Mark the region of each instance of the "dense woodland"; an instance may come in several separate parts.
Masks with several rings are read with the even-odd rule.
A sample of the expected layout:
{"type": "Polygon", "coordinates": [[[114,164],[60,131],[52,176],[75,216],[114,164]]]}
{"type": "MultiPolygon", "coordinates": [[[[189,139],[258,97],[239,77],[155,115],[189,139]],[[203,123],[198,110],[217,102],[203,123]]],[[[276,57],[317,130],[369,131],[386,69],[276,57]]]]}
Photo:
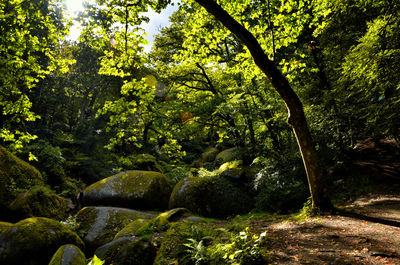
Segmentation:
{"type": "MultiPolygon", "coordinates": [[[[175,200],[173,206],[184,207],[201,216],[224,218],[249,212],[287,213],[301,209],[304,203],[315,213],[331,209],[341,197],[332,188],[345,181],[351,190],[370,182],[362,171],[351,169],[355,151],[363,143],[378,145],[389,142],[396,153],[400,138],[400,2],[393,0],[245,0],[240,1],[188,0],[180,1],[176,12],[170,17],[171,25],[160,30],[149,53],[144,52],[145,38],[140,25],[149,19],[143,14],[149,9],[160,11],[171,3],[167,0],[102,0],[86,5],[86,9],[77,18],[83,29],[77,41],[68,40],[70,21],[61,0],[8,0],[0,2],[0,182],[1,221],[16,222],[31,216],[43,216],[63,220],[77,212],[82,205],[82,191],[91,184],[110,176],[131,170],[153,171],[162,173],[171,189],[178,184],[182,190],[186,179],[207,178],[207,186],[195,186],[204,196],[212,185],[228,190],[229,209],[197,206],[175,200]],[[30,179],[18,168],[19,158],[35,167],[41,176],[30,179]],[[18,206],[21,194],[29,191],[31,198],[28,206],[18,206]],[[18,161],[16,166],[6,164],[12,160],[18,161]],[[53,198],[51,203],[39,201],[53,198]]],[[[197,239],[185,228],[193,240],[187,242],[186,260],[170,263],[157,256],[156,264],[225,264],[264,264],[259,256],[248,261],[231,249],[223,249],[230,256],[217,255],[223,246],[211,243],[215,256],[195,252],[201,238],[197,239]]],[[[255,249],[259,245],[255,237],[251,243],[255,249]]],[[[143,264],[135,263],[114,261],[114,264],[143,264]]],[[[155,206],[153,210],[164,210],[169,207],[155,206]]],[[[219,202],[207,195],[213,206],[219,202]]],[[[240,248],[238,236],[233,247],[240,248]]],[[[94,255],[94,248],[86,255],[94,255]]],[[[247,231],[240,234],[251,237],[247,231]]],[[[204,236],[215,237],[205,232],[204,236]]]]}

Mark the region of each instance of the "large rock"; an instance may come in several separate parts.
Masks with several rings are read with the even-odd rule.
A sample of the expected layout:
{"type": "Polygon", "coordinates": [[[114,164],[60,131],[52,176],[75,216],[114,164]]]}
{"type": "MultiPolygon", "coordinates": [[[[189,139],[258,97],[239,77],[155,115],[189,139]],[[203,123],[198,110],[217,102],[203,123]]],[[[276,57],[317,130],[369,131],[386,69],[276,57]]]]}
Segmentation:
{"type": "Polygon", "coordinates": [[[114,238],[114,241],[121,238],[133,238],[137,236],[138,236],[137,230],[138,231],[143,227],[151,224],[151,221],[148,219],[137,219],[130,223],[117,233],[114,238]]]}
{"type": "Polygon", "coordinates": [[[219,152],[219,150],[217,148],[213,147],[209,147],[203,152],[201,156],[201,160],[203,163],[206,162],[213,162],[218,154],[219,152]]]}
{"type": "Polygon", "coordinates": [[[215,159],[215,162],[218,166],[223,164],[224,163],[236,160],[240,159],[239,158],[238,149],[235,147],[224,150],[218,154],[215,159]]]}
{"type": "Polygon", "coordinates": [[[48,264],[52,257],[52,254],[61,246],[65,244],[73,244],[83,248],[84,244],[77,234],[71,231],[65,226],[54,220],[46,218],[28,218],[6,228],[1,230],[0,239],[0,264],[15,265],[39,265],[48,264]]]}
{"type": "Polygon", "coordinates": [[[11,202],[9,208],[12,212],[15,217],[19,219],[22,219],[35,216],[46,217],[61,220],[66,218],[68,213],[67,213],[69,209],[67,205],[67,201],[62,197],[57,195],[49,189],[42,186],[37,186],[28,191],[19,194],[14,201],[11,202]]]}
{"type": "Polygon", "coordinates": [[[112,207],[86,207],[81,209],[76,216],[76,220],[78,224],[78,230],[83,233],[83,239],[86,245],[87,253],[91,254],[97,248],[113,240],[114,237],[120,230],[133,221],[137,219],[149,219],[157,216],[156,215],[139,211],[129,209],[112,207]]]}
{"type": "Polygon", "coordinates": [[[86,265],[86,258],[83,252],[76,246],[71,244],[67,244],[60,247],[54,255],[49,264],[50,265],[86,265]]]}
{"type": "Polygon", "coordinates": [[[155,218],[151,220],[138,219],[132,222],[119,231],[114,238],[114,240],[121,238],[128,237],[128,238],[137,237],[145,235],[150,235],[154,233],[165,231],[167,230],[172,222],[176,222],[190,219],[198,221],[201,221],[201,218],[196,219],[187,209],[183,208],[176,208],[160,214],[155,218]]]}
{"type": "Polygon", "coordinates": [[[245,213],[249,211],[253,208],[253,201],[251,197],[222,176],[215,176],[211,177],[189,177],[182,180],[175,186],[170,198],[169,207],[174,208],[184,207],[194,213],[210,217],[225,217],[237,214],[245,213]]]}
{"type": "Polygon", "coordinates": [[[13,224],[8,222],[0,222],[0,234],[2,233],[10,227],[14,225],[13,224]]]}
{"type": "Polygon", "coordinates": [[[223,176],[228,178],[235,179],[240,179],[244,174],[243,165],[242,167],[243,161],[241,160],[235,160],[237,161],[233,161],[227,162],[221,165],[218,170],[218,173],[223,176]]]}
{"type": "Polygon", "coordinates": [[[129,264],[142,265],[146,265],[153,264],[154,260],[156,256],[156,248],[152,243],[150,237],[132,238],[128,238],[120,238],[100,248],[96,252],[96,256],[105,261],[105,265],[113,264],[114,265],[125,265],[129,264]]]}
{"type": "Polygon", "coordinates": [[[43,185],[43,180],[42,176],[38,170],[32,166],[16,157],[0,145],[0,220],[12,220],[9,208],[9,204],[16,198],[19,193],[28,190],[32,187],[36,185],[43,185]]]}
{"type": "Polygon", "coordinates": [[[171,192],[171,188],[165,176],[161,173],[150,171],[127,171],[104,179],[93,184],[84,190],[83,195],[83,201],[84,205],[104,205],[146,210],[163,209],[167,208],[169,196],[171,192]]]}

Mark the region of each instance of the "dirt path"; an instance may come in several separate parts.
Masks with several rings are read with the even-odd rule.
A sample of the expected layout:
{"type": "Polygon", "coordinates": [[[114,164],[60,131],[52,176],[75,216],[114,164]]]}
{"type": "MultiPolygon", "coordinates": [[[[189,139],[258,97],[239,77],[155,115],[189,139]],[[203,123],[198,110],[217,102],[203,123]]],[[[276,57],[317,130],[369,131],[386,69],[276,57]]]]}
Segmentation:
{"type": "Polygon", "coordinates": [[[324,216],[316,218],[310,218],[301,223],[293,222],[263,223],[258,221],[252,225],[255,230],[262,231],[267,231],[270,239],[266,244],[271,258],[270,264],[391,264],[400,265],[400,190],[398,185],[387,189],[360,198],[353,202],[343,205],[346,209],[359,214],[380,219],[390,220],[395,225],[387,225],[380,223],[362,220],[358,218],[341,216],[324,216]]]}

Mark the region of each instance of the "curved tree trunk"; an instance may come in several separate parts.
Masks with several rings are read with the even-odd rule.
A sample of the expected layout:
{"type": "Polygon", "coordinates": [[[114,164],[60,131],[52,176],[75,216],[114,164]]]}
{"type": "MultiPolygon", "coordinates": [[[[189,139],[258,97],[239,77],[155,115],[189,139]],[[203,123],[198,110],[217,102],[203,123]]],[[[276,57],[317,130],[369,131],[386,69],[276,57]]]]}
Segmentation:
{"type": "Polygon", "coordinates": [[[272,61],[267,56],[254,36],[244,27],[234,19],[213,0],[194,0],[203,7],[235,35],[236,35],[249,50],[253,58],[255,63],[263,72],[268,78],[275,89],[284,101],[288,111],[288,122],[291,126],[295,134],[302,157],[308,180],[310,192],[312,197],[312,205],[313,209],[328,210],[332,208],[324,182],[324,178],[323,173],[319,165],[316,151],[313,144],[312,139],[304,113],[302,104],[296,93],[293,90],[287,80],[272,61]]]}

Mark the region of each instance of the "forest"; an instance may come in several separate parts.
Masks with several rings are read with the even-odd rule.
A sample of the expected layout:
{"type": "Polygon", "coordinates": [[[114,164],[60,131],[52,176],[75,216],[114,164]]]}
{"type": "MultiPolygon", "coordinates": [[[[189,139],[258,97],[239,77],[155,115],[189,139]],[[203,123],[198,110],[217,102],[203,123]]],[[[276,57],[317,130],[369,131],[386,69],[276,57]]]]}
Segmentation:
{"type": "Polygon", "coordinates": [[[14,265],[189,264],[199,265],[216,264],[400,264],[400,3],[396,0],[147,0],[98,0],[85,3],[85,8],[74,20],[83,27],[77,40],[68,38],[73,21],[68,14],[63,0],[0,0],[0,264],[14,265]],[[149,51],[143,24],[149,21],[147,10],[161,11],[173,4],[177,10],[169,17],[170,25],[160,28],[149,51]]]}

